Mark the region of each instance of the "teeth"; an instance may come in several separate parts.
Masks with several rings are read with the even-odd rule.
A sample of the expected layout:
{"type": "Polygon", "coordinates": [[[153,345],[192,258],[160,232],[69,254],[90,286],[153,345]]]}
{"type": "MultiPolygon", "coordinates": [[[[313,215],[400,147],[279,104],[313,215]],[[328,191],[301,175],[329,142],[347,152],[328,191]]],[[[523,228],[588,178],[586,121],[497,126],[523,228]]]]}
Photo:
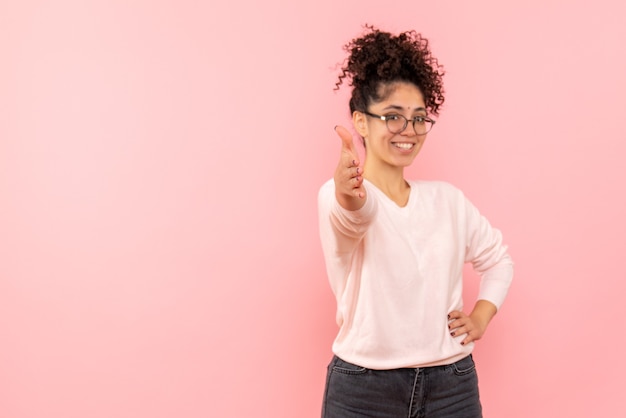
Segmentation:
{"type": "Polygon", "coordinates": [[[397,148],[407,149],[407,150],[412,148],[415,145],[411,143],[394,143],[394,146],[399,147],[397,148]]]}

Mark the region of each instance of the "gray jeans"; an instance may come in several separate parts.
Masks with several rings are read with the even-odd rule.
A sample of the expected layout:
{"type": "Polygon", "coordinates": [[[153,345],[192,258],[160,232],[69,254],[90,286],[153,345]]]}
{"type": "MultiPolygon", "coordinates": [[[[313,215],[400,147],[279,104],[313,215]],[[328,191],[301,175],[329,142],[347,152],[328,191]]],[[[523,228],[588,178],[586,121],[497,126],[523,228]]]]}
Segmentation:
{"type": "Polygon", "coordinates": [[[329,364],[322,410],[322,418],[355,418],[368,417],[391,418],[482,418],[482,410],[479,397],[477,376],[474,362],[471,355],[450,365],[421,368],[410,368],[387,370],[372,370],[346,362],[335,356],[329,364]]]}

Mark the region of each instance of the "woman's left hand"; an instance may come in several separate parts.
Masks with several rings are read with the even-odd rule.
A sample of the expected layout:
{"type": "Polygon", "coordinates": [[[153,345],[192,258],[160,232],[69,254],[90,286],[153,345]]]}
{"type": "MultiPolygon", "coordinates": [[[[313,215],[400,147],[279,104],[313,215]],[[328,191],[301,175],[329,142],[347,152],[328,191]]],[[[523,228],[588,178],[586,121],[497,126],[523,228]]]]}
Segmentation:
{"type": "Polygon", "coordinates": [[[479,340],[484,334],[490,321],[498,310],[492,303],[485,300],[479,300],[471,314],[468,315],[461,311],[456,310],[449,313],[448,317],[449,321],[449,328],[450,332],[453,337],[466,334],[466,336],[460,344],[465,345],[473,341],[479,340]]]}

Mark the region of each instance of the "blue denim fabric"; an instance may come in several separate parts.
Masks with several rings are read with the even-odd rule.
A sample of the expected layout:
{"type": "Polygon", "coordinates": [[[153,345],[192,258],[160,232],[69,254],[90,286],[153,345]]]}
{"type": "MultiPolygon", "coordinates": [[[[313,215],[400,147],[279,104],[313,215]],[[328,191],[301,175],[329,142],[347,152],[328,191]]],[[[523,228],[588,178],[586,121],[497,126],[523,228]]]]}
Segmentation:
{"type": "Polygon", "coordinates": [[[360,418],[365,417],[388,418],[482,418],[482,410],[479,398],[478,381],[474,362],[471,355],[450,365],[421,368],[410,368],[387,370],[372,370],[346,362],[335,356],[329,364],[321,418],[360,418]]]}

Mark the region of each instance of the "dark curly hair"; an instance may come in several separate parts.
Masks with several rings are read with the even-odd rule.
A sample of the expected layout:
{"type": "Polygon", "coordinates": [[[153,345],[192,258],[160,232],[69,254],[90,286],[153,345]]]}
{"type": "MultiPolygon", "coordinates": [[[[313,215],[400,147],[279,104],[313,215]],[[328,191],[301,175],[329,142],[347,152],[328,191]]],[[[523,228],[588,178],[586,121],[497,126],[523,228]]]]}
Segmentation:
{"type": "Polygon", "coordinates": [[[443,68],[431,54],[428,41],[415,31],[407,31],[395,36],[387,32],[383,32],[370,25],[365,25],[366,33],[360,37],[354,39],[344,46],[344,50],[349,53],[349,57],[345,61],[335,87],[337,91],[346,78],[350,81],[349,85],[353,87],[350,103],[350,109],[351,113],[357,110],[363,111],[372,103],[384,100],[387,95],[391,93],[386,87],[395,82],[408,82],[414,84],[422,92],[427,111],[438,116],[440,108],[444,101],[444,92],[442,78],[444,74],[443,68]]]}

